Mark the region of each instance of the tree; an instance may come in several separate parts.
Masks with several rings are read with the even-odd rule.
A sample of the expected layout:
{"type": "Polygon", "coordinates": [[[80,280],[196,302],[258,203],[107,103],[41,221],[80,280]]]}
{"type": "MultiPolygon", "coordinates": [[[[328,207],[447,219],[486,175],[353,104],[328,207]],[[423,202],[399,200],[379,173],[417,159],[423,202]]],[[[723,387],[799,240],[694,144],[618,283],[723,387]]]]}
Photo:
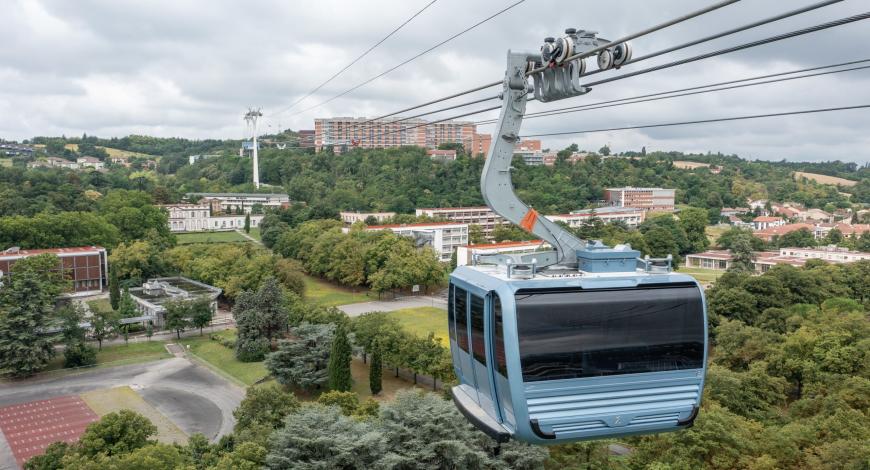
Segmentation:
{"type": "Polygon", "coordinates": [[[261,387],[249,387],[243,400],[233,413],[233,415],[237,422],[237,429],[242,429],[250,427],[256,424],[264,424],[274,429],[280,428],[285,417],[299,409],[300,404],[294,395],[273,386],[265,386],[261,387]]]}
{"type": "Polygon", "coordinates": [[[281,385],[300,387],[307,390],[317,389],[330,383],[327,368],[335,330],[335,325],[329,324],[304,324],[291,329],[291,339],[279,341],[277,350],[266,356],[265,366],[281,385]]]}
{"type": "Polygon", "coordinates": [[[749,240],[751,244],[751,251],[762,251],[765,247],[764,241],[754,235],[752,231],[749,229],[737,227],[731,227],[720,235],[715,244],[720,248],[729,250],[732,249],[734,241],[739,238],[745,240],[749,240]],[[744,235],[748,237],[741,237],[744,235]]]}
{"type": "Polygon", "coordinates": [[[776,241],[778,247],[812,247],[817,245],[815,238],[812,232],[805,228],[801,228],[801,229],[787,233],[781,236],[776,241]]]}
{"type": "Polygon", "coordinates": [[[468,230],[469,244],[480,244],[486,241],[483,230],[481,226],[477,224],[470,224],[468,230]]]}
{"type": "Polygon", "coordinates": [[[375,343],[372,353],[369,375],[369,384],[372,395],[376,395],[380,393],[382,389],[382,370],[383,368],[380,348],[378,343],[375,343]]]}
{"type": "Polygon", "coordinates": [[[149,320],[145,328],[145,334],[148,340],[149,342],[154,334],[154,330],[153,325],[149,320]]]}
{"type": "Polygon", "coordinates": [[[709,240],[706,235],[706,227],[709,221],[709,216],[706,210],[694,207],[690,207],[681,210],[679,214],[679,225],[685,232],[692,252],[701,252],[706,250],[709,246],[709,240]]]}
{"type": "Polygon", "coordinates": [[[137,310],[136,303],[132,297],[127,287],[125,287],[122,295],[119,302],[118,309],[118,313],[121,318],[130,318],[138,316],[138,312],[137,310]]]}
{"type": "Polygon", "coordinates": [[[250,233],[251,224],[250,213],[246,214],[245,213],[244,225],[244,229],[245,233],[250,233]]]}
{"type": "Polygon", "coordinates": [[[347,336],[347,332],[343,324],[339,324],[335,331],[334,339],[332,343],[328,366],[329,378],[329,385],[332,390],[343,391],[349,391],[352,387],[353,381],[350,366],[352,351],[350,343],[347,336]]]}
{"type": "Polygon", "coordinates": [[[337,406],[345,416],[353,416],[356,414],[360,404],[358,395],[354,392],[346,391],[331,390],[320,395],[317,400],[317,403],[326,406],[337,406]]]}
{"type": "Polygon", "coordinates": [[[93,312],[90,318],[91,328],[91,334],[98,343],[98,347],[101,351],[102,342],[116,335],[118,331],[119,323],[119,317],[117,313],[113,311],[106,311],[98,310],[93,312]]]}
{"type": "Polygon", "coordinates": [[[600,148],[598,152],[601,155],[605,156],[609,156],[611,151],[609,147],[610,146],[605,145],[600,148]]]}
{"type": "Polygon", "coordinates": [[[152,443],[149,438],[156,434],[157,428],[145,417],[133,411],[124,409],[120,411],[107,414],[98,421],[91,424],[87,427],[79,442],[79,452],[86,456],[95,456],[100,453],[110,456],[128,453],[152,443]]]}
{"type": "Polygon", "coordinates": [[[114,311],[119,309],[120,296],[120,292],[118,278],[116,269],[110,269],[109,274],[109,295],[111,307],[114,311]]]}
{"type": "Polygon", "coordinates": [[[60,470],[64,469],[62,460],[64,456],[72,452],[72,448],[70,444],[62,441],[58,441],[50,444],[45,450],[44,454],[31,457],[25,463],[24,470],[60,470]]]}
{"type": "Polygon", "coordinates": [[[211,305],[212,301],[208,298],[201,298],[193,301],[190,307],[190,324],[195,328],[200,328],[200,335],[202,335],[204,327],[210,324],[214,316],[214,312],[211,305]]]}
{"type": "Polygon", "coordinates": [[[167,329],[176,331],[177,337],[180,340],[180,333],[184,331],[190,324],[191,312],[191,302],[187,300],[170,300],[163,304],[164,310],[164,325],[167,329]]]}
{"type": "Polygon", "coordinates": [[[63,284],[60,272],[56,270],[60,261],[55,255],[43,254],[17,260],[12,270],[13,276],[4,281],[5,285],[0,290],[0,369],[4,369],[16,376],[29,376],[42,369],[55,354],[52,337],[41,332],[48,328],[53,315],[55,299],[60,292],[63,284]]]}
{"type": "Polygon", "coordinates": [[[732,237],[729,241],[732,258],[731,265],[728,270],[752,273],[755,269],[755,256],[753,250],[753,244],[752,239],[757,238],[752,235],[745,233],[739,233],[732,237]]]}
{"type": "Polygon", "coordinates": [[[68,368],[86,366],[92,365],[96,363],[96,350],[86,343],[86,330],[81,326],[84,320],[84,313],[80,304],[73,304],[62,309],[57,313],[61,320],[61,330],[64,346],[64,367],[68,368]]]}

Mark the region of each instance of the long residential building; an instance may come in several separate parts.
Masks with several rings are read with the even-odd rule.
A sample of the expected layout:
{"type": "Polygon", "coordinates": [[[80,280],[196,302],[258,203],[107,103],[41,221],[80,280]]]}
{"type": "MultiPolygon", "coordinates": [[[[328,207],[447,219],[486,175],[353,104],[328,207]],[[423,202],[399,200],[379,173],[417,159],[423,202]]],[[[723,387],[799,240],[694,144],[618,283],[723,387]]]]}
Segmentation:
{"type": "Polygon", "coordinates": [[[245,213],[250,213],[256,205],[264,209],[288,207],[290,203],[289,195],[280,193],[210,193],[192,192],[185,195],[187,199],[199,198],[199,203],[209,203],[213,214],[222,213],[235,213],[240,210],[245,213]]]}
{"type": "Polygon", "coordinates": [[[341,153],[344,149],[353,147],[368,148],[388,148],[404,146],[418,146],[428,148],[435,148],[444,143],[462,143],[473,140],[476,133],[476,126],[473,122],[461,121],[450,121],[435,123],[429,123],[422,119],[408,119],[397,117],[378,119],[370,121],[365,118],[343,117],[315,118],[314,145],[317,152],[330,148],[336,153],[341,153]]]}
{"type": "Polygon", "coordinates": [[[637,227],[644,222],[646,213],[644,210],[627,207],[601,207],[599,208],[573,211],[569,214],[553,215],[547,215],[546,217],[554,222],[561,221],[573,228],[579,227],[590,221],[595,217],[606,223],[621,222],[625,223],[629,227],[637,227]]]}
{"type": "Polygon", "coordinates": [[[673,212],[675,207],[675,189],[652,188],[622,187],[624,188],[607,188],[605,191],[605,199],[610,205],[618,207],[628,207],[653,211],[662,211],[673,212]]]}
{"type": "Polygon", "coordinates": [[[460,223],[473,224],[480,226],[485,237],[491,238],[492,233],[497,226],[502,225],[509,224],[509,222],[486,206],[476,206],[474,207],[434,208],[419,208],[415,210],[416,216],[426,216],[438,219],[438,218],[460,223]]]}
{"type": "MultiPolygon", "coordinates": [[[[765,272],[777,264],[787,264],[798,267],[803,266],[809,259],[820,259],[832,263],[847,263],[862,260],[870,260],[870,253],[865,252],[853,251],[835,246],[816,248],[804,248],[790,247],[782,248],[777,251],[771,251],[755,252],[753,261],[755,272],[765,272]]],[[[727,270],[732,266],[733,256],[728,250],[709,250],[704,252],[686,255],[686,267],[701,268],[717,270],[727,270]]]]}
{"type": "Polygon", "coordinates": [[[41,249],[20,249],[15,247],[0,251],[0,289],[15,273],[15,263],[21,259],[46,253],[55,255],[60,259],[56,270],[62,272],[65,278],[71,282],[65,295],[72,296],[91,295],[101,293],[108,284],[107,250],[99,246],[41,249]]]}
{"type": "MultiPolygon", "coordinates": [[[[413,238],[417,247],[429,246],[434,250],[442,262],[449,262],[457,248],[468,244],[468,224],[448,222],[430,222],[426,223],[375,225],[366,227],[366,231],[390,230],[398,235],[413,238]]],[[[343,231],[347,233],[350,229],[344,227],[343,231]]]]}
{"type": "Polygon", "coordinates": [[[396,212],[367,212],[341,211],[339,214],[342,221],[347,225],[351,225],[358,222],[364,222],[371,217],[378,223],[382,223],[387,220],[395,216],[396,212]]]}
{"type": "Polygon", "coordinates": [[[250,217],[250,227],[257,228],[265,215],[259,214],[231,214],[231,213],[212,215],[210,204],[171,204],[158,206],[167,210],[169,214],[168,223],[171,232],[229,231],[244,228],[246,216],[250,217]]]}

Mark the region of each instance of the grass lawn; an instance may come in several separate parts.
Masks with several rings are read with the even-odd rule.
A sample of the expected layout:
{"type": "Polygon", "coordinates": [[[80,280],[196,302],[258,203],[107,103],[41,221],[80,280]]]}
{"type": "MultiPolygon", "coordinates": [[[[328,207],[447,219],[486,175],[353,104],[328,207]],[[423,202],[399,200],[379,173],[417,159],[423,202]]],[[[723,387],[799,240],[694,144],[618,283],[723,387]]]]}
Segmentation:
{"type": "Polygon", "coordinates": [[[106,298],[99,299],[93,300],[87,302],[88,305],[92,312],[103,311],[111,311],[112,309],[110,299],[106,298]]]}
{"type": "Polygon", "coordinates": [[[248,235],[255,239],[259,241],[261,241],[261,237],[260,228],[258,227],[251,227],[249,232],[248,235]]]}
{"type": "Polygon", "coordinates": [[[0,159],[0,167],[7,167],[11,168],[13,165],[13,160],[10,158],[4,158],[0,159]]]}
{"type": "MultiPolygon", "coordinates": [[[[171,354],[166,350],[164,341],[144,341],[142,342],[132,342],[127,345],[122,344],[110,345],[104,345],[102,349],[98,351],[96,357],[97,363],[95,367],[109,367],[121,365],[125,365],[162,359],[170,358],[171,354]]],[[[61,352],[50,362],[44,371],[51,371],[63,369],[64,358],[61,352]]]]}
{"type": "MultiPolygon", "coordinates": [[[[382,370],[382,390],[378,395],[374,396],[371,394],[369,380],[369,365],[362,362],[361,358],[354,357],[351,363],[351,369],[354,382],[351,390],[358,395],[361,401],[371,398],[381,401],[388,401],[393,399],[397,391],[410,388],[415,388],[412,382],[394,376],[394,370],[386,368],[382,370]]],[[[431,387],[415,386],[418,388],[431,391],[431,387]]]]}
{"type": "Polygon", "coordinates": [[[725,232],[731,228],[728,226],[708,226],[705,228],[705,232],[709,241],[710,241],[711,247],[715,246],[716,242],[721,235],[725,232]]]}
{"type": "Polygon", "coordinates": [[[332,284],[328,282],[304,274],[305,286],[306,287],[305,296],[306,300],[319,305],[328,306],[335,306],[377,300],[377,295],[363,289],[354,292],[350,289],[332,284]]]}
{"type": "Polygon", "coordinates": [[[710,283],[715,281],[725,273],[726,271],[701,268],[695,268],[682,267],[676,272],[683,274],[687,274],[692,276],[701,283],[710,283]]]}
{"type": "Polygon", "coordinates": [[[446,310],[434,307],[416,307],[389,312],[387,315],[397,319],[404,329],[416,335],[424,337],[428,336],[429,332],[434,332],[435,336],[439,338],[443,346],[449,347],[449,342],[447,324],[447,314],[446,310]]]}
{"type": "Polygon", "coordinates": [[[112,412],[128,409],[136,412],[148,418],[157,428],[157,441],[168,444],[175,442],[183,445],[187,443],[187,435],[170,420],[142,398],[141,396],[128,386],[115,387],[117,388],[96,390],[84,393],[80,395],[90,408],[101,417],[112,412]]]}
{"type": "MultiPolygon", "coordinates": [[[[251,385],[268,374],[263,362],[246,363],[237,360],[232,349],[226,347],[215,341],[210,340],[207,334],[200,337],[183,338],[177,342],[190,347],[189,351],[199,358],[204,361],[223,374],[245,385],[251,385]]],[[[220,334],[227,336],[235,335],[235,330],[226,330],[220,334]]]]}
{"type": "Polygon", "coordinates": [[[178,244],[207,243],[218,243],[241,242],[250,242],[240,234],[234,231],[228,231],[226,232],[210,232],[190,233],[176,234],[178,244]]]}

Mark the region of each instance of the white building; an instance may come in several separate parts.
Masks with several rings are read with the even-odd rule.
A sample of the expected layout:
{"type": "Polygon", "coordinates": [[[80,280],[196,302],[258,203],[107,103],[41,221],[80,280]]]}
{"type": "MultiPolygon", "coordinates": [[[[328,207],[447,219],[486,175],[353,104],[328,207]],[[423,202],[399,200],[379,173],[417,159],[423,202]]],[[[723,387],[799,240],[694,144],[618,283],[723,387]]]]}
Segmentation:
{"type": "MultiPolygon", "coordinates": [[[[430,246],[436,252],[440,260],[444,262],[450,262],[453,253],[457,248],[468,244],[468,224],[448,222],[431,222],[427,223],[399,224],[367,226],[366,231],[390,230],[398,235],[414,238],[417,247],[430,246]]],[[[342,230],[346,233],[350,230],[346,228],[342,230]]]]}
{"type": "Polygon", "coordinates": [[[590,221],[595,217],[606,223],[621,222],[625,223],[629,227],[637,227],[644,222],[646,212],[640,209],[617,207],[600,207],[602,208],[580,210],[574,211],[568,214],[556,215],[546,215],[547,218],[555,222],[559,221],[564,223],[573,228],[579,227],[590,221]]]}
{"type": "Polygon", "coordinates": [[[618,207],[629,207],[643,209],[653,211],[660,211],[673,212],[675,207],[675,189],[652,188],[622,187],[624,188],[607,188],[605,191],[605,199],[610,205],[618,207]]]}
{"type": "MultiPolygon", "coordinates": [[[[244,228],[246,215],[210,215],[210,204],[170,204],[159,206],[166,209],[169,213],[168,221],[171,232],[184,232],[225,231],[240,229],[244,228]]],[[[251,228],[258,227],[264,216],[259,214],[249,214],[251,228]]]]}
{"type": "Polygon", "coordinates": [[[518,254],[529,253],[542,250],[549,249],[549,244],[541,240],[534,240],[530,241],[508,242],[460,246],[457,250],[457,266],[463,266],[473,264],[474,257],[480,255],[489,255],[509,253],[512,254],[518,254]]]}
{"type": "Polygon", "coordinates": [[[238,208],[242,208],[243,212],[250,213],[254,205],[260,205],[265,209],[287,207],[290,203],[289,195],[277,193],[188,193],[184,196],[189,199],[195,197],[201,198],[200,203],[211,202],[213,212],[233,213],[238,208]]]}
{"type": "Polygon", "coordinates": [[[779,254],[782,257],[789,257],[811,259],[820,259],[834,263],[845,263],[863,260],[870,260],[870,253],[864,252],[854,251],[834,245],[816,248],[781,248],[779,254]]]}
{"type": "Polygon", "coordinates": [[[543,152],[539,149],[535,149],[522,147],[523,148],[514,148],[514,156],[518,155],[522,157],[526,165],[533,166],[537,166],[544,165],[544,156],[543,152]]]}
{"type": "Polygon", "coordinates": [[[28,168],[44,167],[55,168],[78,169],[80,165],[76,162],[56,157],[47,157],[45,158],[41,158],[27,164],[28,168]]]}
{"type": "Polygon", "coordinates": [[[131,320],[144,323],[149,322],[157,326],[163,326],[165,322],[165,309],[164,304],[169,301],[191,301],[203,298],[209,299],[213,314],[217,309],[217,297],[223,292],[219,288],[183,277],[165,277],[150,279],[141,286],[129,289],[130,295],[136,303],[140,316],[126,320],[125,323],[131,323],[131,320]]]}
{"type": "Polygon", "coordinates": [[[94,157],[86,156],[78,157],[76,161],[78,168],[92,168],[100,170],[104,168],[104,162],[94,157]]]}
{"type": "Polygon", "coordinates": [[[753,219],[753,228],[756,230],[763,230],[771,228],[783,226],[785,225],[785,221],[782,217],[776,216],[759,216],[753,219]]]}
{"type": "Polygon", "coordinates": [[[479,206],[477,207],[435,208],[421,208],[415,210],[416,216],[427,216],[433,218],[438,218],[460,223],[473,224],[480,226],[485,237],[491,238],[493,230],[500,225],[510,223],[486,206],[479,206]]]}
{"type": "Polygon", "coordinates": [[[365,222],[370,217],[374,218],[378,223],[382,223],[387,220],[395,216],[396,212],[363,212],[341,211],[340,216],[341,220],[347,225],[351,225],[358,222],[365,222]]]}

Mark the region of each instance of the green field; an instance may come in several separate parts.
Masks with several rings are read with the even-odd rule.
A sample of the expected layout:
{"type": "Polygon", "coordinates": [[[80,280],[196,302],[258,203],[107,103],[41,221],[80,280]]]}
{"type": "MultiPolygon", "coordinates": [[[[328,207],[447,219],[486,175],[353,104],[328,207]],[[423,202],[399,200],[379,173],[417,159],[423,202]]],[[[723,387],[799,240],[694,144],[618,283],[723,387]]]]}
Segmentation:
{"type": "Polygon", "coordinates": [[[261,237],[260,228],[258,227],[254,227],[250,228],[250,232],[247,234],[256,240],[261,241],[261,237]]]}
{"type": "Polygon", "coordinates": [[[705,228],[705,232],[710,243],[711,248],[715,246],[718,239],[723,233],[730,229],[730,227],[724,226],[708,226],[705,228]]]}
{"type": "MultiPolygon", "coordinates": [[[[200,336],[202,337],[183,338],[178,342],[186,347],[190,346],[189,351],[201,360],[206,362],[221,373],[246,385],[251,385],[269,374],[262,362],[245,363],[236,359],[233,350],[222,345],[216,341],[210,340],[208,336],[200,336]]],[[[218,334],[228,337],[235,335],[235,330],[226,330],[218,334]]]]}
{"type": "MultiPolygon", "coordinates": [[[[137,363],[169,358],[172,355],[165,349],[165,343],[161,341],[146,341],[144,342],[132,342],[127,345],[122,344],[112,345],[104,345],[102,349],[98,351],[96,357],[97,363],[95,367],[107,367],[132,364],[137,363]]],[[[63,369],[64,354],[60,353],[52,360],[44,371],[53,371],[63,369]]]]}
{"type": "Polygon", "coordinates": [[[726,272],[723,270],[717,270],[701,268],[696,268],[680,267],[678,273],[687,274],[692,276],[701,283],[710,283],[715,281],[726,272]]]}
{"type": "Polygon", "coordinates": [[[244,242],[248,242],[250,241],[235,231],[229,231],[227,232],[212,232],[190,233],[176,234],[178,244],[207,243],[221,243],[244,242]]]}
{"type": "Polygon", "coordinates": [[[11,168],[13,165],[13,160],[10,158],[4,158],[0,159],[0,167],[7,167],[11,168]]]}
{"type": "Polygon", "coordinates": [[[416,307],[389,312],[387,315],[397,319],[404,329],[416,335],[423,337],[427,336],[430,332],[434,332],[435,336],[439,338],[443,346],[449,347],[449,342],[447,324],[447,314],[446,310],[434,307],[416,307]]]}
{"type": "Polygon", "coordinates": [[[377,300],[377,295],[365,290],[360,290],[356,292],[307,275],[305,275],[305,299],[316,304],[326,306],[335,306],[377,300]]]}
{"type": "Polygon", "coordinates": [[[109,311],[113,310],[111,306],[110,300],[107,298],[102,298],[100,299],[92,300],[87,302],[88,305],[92,312],[103,311],[109,311]]]}

